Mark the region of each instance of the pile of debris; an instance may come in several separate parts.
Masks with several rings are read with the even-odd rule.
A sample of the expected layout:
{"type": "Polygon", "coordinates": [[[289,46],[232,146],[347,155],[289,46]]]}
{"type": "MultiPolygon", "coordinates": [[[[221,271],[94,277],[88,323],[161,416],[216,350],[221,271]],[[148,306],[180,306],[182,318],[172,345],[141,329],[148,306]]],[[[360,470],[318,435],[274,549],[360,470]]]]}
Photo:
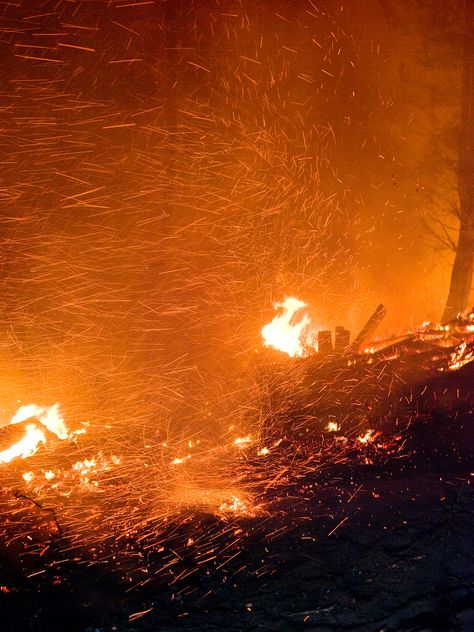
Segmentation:
{"type": "Polygon", "coordinates": [[[328,427],[337,428],[343,436],[350,437],[370,429],[376,432],[392,433],[405,431],[415,420],[422,420],[425,412],[454,419],[472,409],[473,403],[472,385],[474,360],[474,312],[445,324],[424,323],[420,328],[405,335],[386,340],[374,341],[374,335],[386,312],[383,305],[379,305],[359,334],[351,344],[349,331],[342,327],[336,328],[334,348],[330,331],[318,332],[318,352],[299,358],[289,358],[270,349],[258,368],[258,379],[262,395],[262,408],[272,433],[279,427],[298,434],[298,440],[307,435],[309,430],[324,432],[328,427]]]}

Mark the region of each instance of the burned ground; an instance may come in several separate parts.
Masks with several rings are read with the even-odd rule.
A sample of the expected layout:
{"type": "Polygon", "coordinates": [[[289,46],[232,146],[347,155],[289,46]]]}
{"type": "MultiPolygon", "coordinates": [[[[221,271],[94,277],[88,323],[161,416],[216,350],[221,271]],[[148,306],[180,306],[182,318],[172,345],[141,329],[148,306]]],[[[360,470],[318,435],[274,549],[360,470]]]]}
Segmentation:
{"type": "MultiPolygon", "coordinates": [[[[26,537],[13,513],[3,531],[0,578],[2,619],[5,630],[94,630],[134,632],[157,630],[312,630],[323,632],[343,630],[390,631],[472,630],[474,626],[473,493],[473,363],[454,370],[440,371],[449,353],[436,349],[427,355],[400,354],[389,361],[385,354],[349,371],[342,369],[322,398],[320,384],[334,365],[309,362],[305,377],[291,402],[293,413],[279,418],[280,440],[274,454],[276,476],[260,483],[258,499],[263,511],[255,517],[227,518],[188,512],[161,534],[162,545],[137,530],[124,544],[105,540],[81,549],[71,545],[47,507],[4,488],[4,497],[17,505],[17,515],[37,515],[37,530],[26,537]],[[346,410],[346,431],[351,418],[356,432],[368,425],[378,433],[367,445],[348,431],[343,441],[326,432],[320,419],[340,418],[346,410]],[[347,380],[357,377],[347,399],[347,380]],[[378,384],[378,388],[362,389],[363,384],[378,384]],[[318,422],[316,411],[325,411],[318,422]]],[[[242,476],[259,479],[261,467],[251,455],[246,457],[242,476]]]]}

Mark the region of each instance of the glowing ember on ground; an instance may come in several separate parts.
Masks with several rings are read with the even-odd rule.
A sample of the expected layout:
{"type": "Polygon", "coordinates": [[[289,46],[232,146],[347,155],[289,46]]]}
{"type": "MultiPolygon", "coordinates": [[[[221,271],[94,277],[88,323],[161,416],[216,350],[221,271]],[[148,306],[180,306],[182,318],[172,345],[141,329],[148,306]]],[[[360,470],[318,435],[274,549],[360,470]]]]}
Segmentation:
{"type": "Polygon", "coordinates": [[[307,304],[295,297],[286,297],[284,301],[280,303],[274,303],[274,308],[281,312],[269,323],[262,328],[261,332],[265,346],[273,348],[288,354],[291,357],[302,357],[310,355],[311,351],[317,350],[316,335],[316,330],[312,327],[310,318],[308,314],[301,314],[301,310],[308,306],[307,304]]]}
{"type": "Polygon", "coordinates": [[[457,370],[474,360],[474,349],[464,341],[452,352],[448,366],[448,370],[457,370]]]}
{"type": "Polygon", "coordinates": [[[380,433],[376,432],[372,429],[370,429],[363,435],[358,437],[357,439],[360,443],[364,444],[373,443],[375,439],[380,433]]]}
{"type": "Polygon", "coordinates": [[[96,492],[103,491],[98,478],[110,471],[122,462],[119,456],[113,455],[109,457],[100,452],[93,457],[78,461],[63,467],[56,467],[37,472],[29,471],[23,473],[22,477],[28,489],[38,494],[55,491],[60,498],[69,496],[73,493],[96,492]]]}
{"type": "Polygon", "coordinates": [[[244,517],[255,517],[258,513],[258,509],[252,506],[248,501],[241,498],[235,495],[232,495],[230,500],[225,502],[220,505],[219,510],[224,515],[228,514],[232,514],[244,517]]]}

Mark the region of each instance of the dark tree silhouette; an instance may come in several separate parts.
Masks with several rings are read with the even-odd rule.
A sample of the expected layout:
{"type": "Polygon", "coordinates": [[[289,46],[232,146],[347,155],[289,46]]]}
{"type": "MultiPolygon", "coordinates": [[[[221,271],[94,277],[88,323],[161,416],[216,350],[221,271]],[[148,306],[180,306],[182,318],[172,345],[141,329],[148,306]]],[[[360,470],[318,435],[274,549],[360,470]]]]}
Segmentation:
{"type": "Polygon", "coordinates": [[[464,52],[461,118],[459,150],[458,173],[460,208],[459,212],[460,220],[459,234],[447,301],[443,316],[443,321],[448,321],[466,309],[472,282],[474,257],[474,105],[474,44],[472,37],[474,26],[474,2],[470,0],[465,0],[464,52]]]}

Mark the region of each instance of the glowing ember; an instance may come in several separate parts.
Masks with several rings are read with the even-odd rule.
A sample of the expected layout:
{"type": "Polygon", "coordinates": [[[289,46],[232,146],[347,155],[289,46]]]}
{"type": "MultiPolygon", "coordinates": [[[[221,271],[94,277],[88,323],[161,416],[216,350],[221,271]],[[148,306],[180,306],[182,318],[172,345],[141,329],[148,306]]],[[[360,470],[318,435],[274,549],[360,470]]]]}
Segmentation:
{"type": "Polygon", "coordinates": [[[316,350],[316,331],[312,328],[310,317],[306,314],[298,314],[303,308],[308,307],[306,303],[294,297],[288,297],[281,303],[274,303],[274,308],[282,311],[273,320],[262,328],[261,332],[265,346],[272,347],[287,354],[291,357],[303,357],[309,355],[311,349],[316,350]]]}
{"type": "Polygon", "coordinates": [[[468,347],[468,343],[464,341],[452,352],[448,366],[449,370],[457,370],[474,360],[474,349],[468,347]]]}
{"type": "Polygon", "coordinates": [[[329,432],[336,432],[340,430],[340,427],[338,423],[333,421],[329,421],[326,427],[326,430],[329,432]]]}
{"type": "Polygon", "coordinates": [[[234,444],[235,445],[242,448],[246,446],[252,442],[252,440],[250,436],[245,436],[247,437],[239,437],[235,439],[234,444]]]}
{"type": "Polygon", "coordinates": [[[364,434],[366,435],[359,436],[357,439],[360,443],[365,444],[373,443],[375,439],[380,433],[374,431],[374,430],[370,429],[364,434]]]}
{"type": "Polygon", "coordinates": [[[48,489],[50,493],[53,489],[59,496],[64,497],[70,496],[72,493],[89,492],[103,492],[99,480],[101,475],[110,471],[121,462],[120,458],[114,455],[109,457],[99,452],[96,456],[79,461],[74,463],[68,467],[62,468],[52,468],[48,470],[42,470],[39,472],[28,471],[23,473],[22,477],[26,485],[34,489],[36,493],[41,493],[48,489]]]}
{"type": "Polygon", "coordinates": [[[191,458],[191,455],[186,455],[188,456],[180,458],[178,457],[176,458],[172,461],[171,462],[172,465],[176,465],[183,464],[183,463],[191,458]]]}
{"type": "Polygon", "coordinates": [[[245,500],[236,495],[232,495],[230,500],[226,501],[219,506],[219,511],[224,514],[232,514],[240,516],[252,517],[258,514],[257,508],[251,506],[248,501],[245,500]]]}

